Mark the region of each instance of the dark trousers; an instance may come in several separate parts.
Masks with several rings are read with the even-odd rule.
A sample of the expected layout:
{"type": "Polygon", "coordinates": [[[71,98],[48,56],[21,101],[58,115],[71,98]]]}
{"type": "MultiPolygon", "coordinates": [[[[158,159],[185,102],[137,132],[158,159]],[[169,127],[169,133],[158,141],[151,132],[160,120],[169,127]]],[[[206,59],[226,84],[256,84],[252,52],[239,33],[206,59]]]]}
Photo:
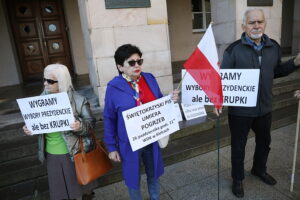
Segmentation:
{"type": "Polygon", "coordinates": [[[229,123],[229,127],[231,132],[231,153],[232,175],[233,180],[244,180],[244,168],[245,148],[247,141],[248,134],[251,128],[255,133],[255,140],[256,144],[254,156],[252,169],[257,173],[262,173],[266,172],[266,165],[268,156],[270,149],[271,137],[270,133],[271,127],[272,115],[273,114],[269,113],[265,115],[258,117],[247,117],[231,115],[228,116],[229,123]]]}

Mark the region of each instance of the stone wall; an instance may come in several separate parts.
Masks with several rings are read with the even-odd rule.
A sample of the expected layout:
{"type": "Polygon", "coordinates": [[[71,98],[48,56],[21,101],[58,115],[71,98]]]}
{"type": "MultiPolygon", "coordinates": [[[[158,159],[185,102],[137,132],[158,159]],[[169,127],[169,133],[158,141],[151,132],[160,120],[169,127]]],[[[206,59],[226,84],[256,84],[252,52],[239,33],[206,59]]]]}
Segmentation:
{"type": "MultiPolygon", "coordinates": [[[[280,44],[281,40],[281,33],[282,13],[282,0],[273,0],[273,5],[272,7],[268,6],[264,7],[256,7],[263,9],[267,23],[266,29],[265,32],[268,36],[275,40],[280,44]]],[[[243,31],[242,32],[241,26],[244,12],[249,8],[257,8],[255,7],[247,7],[247,0],[239,0],[237,1],[236,2],[236,39],[239,39],[243,31]]]]}
{"type": "MultiPolygon", "coordinates": [[[[215,0],[211,0],[212,4],[212,18],[214,22],[213,28],[215,36],[218,49],[219,55],[220,60],[222,60],[223,53],[227,46],[236,40],[240,39],[241,35],[243,31],[241,27],[243,21],[243,17],[244,13],[247,9],[252,7],[247,7],[247,0],[221,0],[223,1],[215,0]]],[[[266,21],[267,19],[267,25],[265,33],[269,36],[274,39],[280,44],[281,38],[281,34],[282,12],[282,0],[273,0],[273,7],[258,7],[264,10],[266,21]]]]}
{"type": "Polygon", "coordinates": [[[205,32],[197,32],[193,33],[192,20],[192,7],[191,0],[167,0],[168,16],[170,38],[171,56],[172,62],[186,60],[192,53],[195,49],[200,40],[203,36],[205,32]]]}
{"type": "Polygon", "coordinates": [[[82,26],[84,34],[86,51],[90,69],[90,74],[94,71],[96,75],[90,75],[92,83],[98,92],[100,105],[103,105],[106,86],[109,80],[118,74],[113,57],[116,48],[124,44],[129,43],[136,45],[140,48],[143,53],[144,62],[143,67],[143,71],[153,73],[158,80],[163,93],[168,93],[173,89],[169,37],[167,21],[167,13],[166,0],[152,0],[150,8],[107,9],[106,10],[104,1],[94,0],[88,0],[83,3],[78,0],[79,7],[82,24],[87,23],[86,27],[82,26]]]}
{"type": "Polygon", "coordinates": [[[5,10],[4,6],[1,1],[0,4],[0,45],[0,62],[0,67],[1,71],[0,76],[0,87],[18,84],[20,83],[19,73],[16,66],[17,64],[16,62],[17,58],[16,51],[14,51],[15,47],[13,46],[14,44],[12,43],[13,39],[9,32],[10,30],[10,26],[8,22],[8,18],[4,15],[4,10],[5,10]]]}

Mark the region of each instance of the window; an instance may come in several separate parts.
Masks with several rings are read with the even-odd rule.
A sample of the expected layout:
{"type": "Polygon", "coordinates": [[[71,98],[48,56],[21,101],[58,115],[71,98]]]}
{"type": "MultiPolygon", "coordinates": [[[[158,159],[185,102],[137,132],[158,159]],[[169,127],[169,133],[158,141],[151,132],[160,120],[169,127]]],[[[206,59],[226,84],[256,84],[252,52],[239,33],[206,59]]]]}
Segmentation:
{"type": "Polygon", "coordinates": [[[191,0],[192,2],[192,12],[193,28],[193,32],[202,32],[206,30],[209,25],[211,21],[211,7],[210,0],[191,0]]]}

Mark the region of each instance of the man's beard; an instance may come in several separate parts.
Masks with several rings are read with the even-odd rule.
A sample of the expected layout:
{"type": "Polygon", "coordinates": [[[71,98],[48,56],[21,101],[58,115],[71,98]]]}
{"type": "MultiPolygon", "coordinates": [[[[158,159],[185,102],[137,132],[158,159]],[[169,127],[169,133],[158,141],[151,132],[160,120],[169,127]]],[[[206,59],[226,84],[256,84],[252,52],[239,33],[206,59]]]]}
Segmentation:
{"type": "Polygon", "coordinates": [[[250,36],[251,39],[260,39],[263,35],[262,30],[260,29],[253,29],[255,30],[251,31],[250,36]]]}

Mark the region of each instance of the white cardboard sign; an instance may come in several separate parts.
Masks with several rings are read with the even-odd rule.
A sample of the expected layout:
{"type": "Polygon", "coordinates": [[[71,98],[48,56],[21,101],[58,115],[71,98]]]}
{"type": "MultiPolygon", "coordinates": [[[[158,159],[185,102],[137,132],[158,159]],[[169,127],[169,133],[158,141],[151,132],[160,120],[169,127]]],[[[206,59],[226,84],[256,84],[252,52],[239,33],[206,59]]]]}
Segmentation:
{"type": "Polygon", "coordinates": [[[207,114],[204,106],[199,104],[182,104],[181,103],[182,107],[186,120],[188,120],[201,117],[206,116],[207,114]]]}
{"type": "Polygon", "coordinates": [[[182,116],[179,104],[178,103],[174,103],[175,110],[177,118],[179,122],[183,120],[182,117],[182,116]]]}
{"type": "Polygon", "coordinates": [[[135,151],[166,136],[179,130],[178,120],[176,114],[175,107],[170,95],[169,95],[156,100],[133,108],[122,112],[123,117],[125,124],[129,140],[133,151],[135,151]]]}
{"type": "MultiPolygon", "coordinates": [[[[226,106],[231,106],[252,107],[256,106],[257,101],[257,97],[259,77],[260,69],[220,69],[221,76],[223,93],[224,100],[223,105],[226,106]]],[[[185,104],[192,104],[209,105],[213,105],[202,89],[189,73],[187,73],[182,81],[182,102],[185,104]]],[[[182,70],[182,76],[184,75],[186,70],[182,70]]]]}
{"type": "Polygon", "coordinates": [[[40,96],[31,97],[19,99],[17,99],[17,102],[21,111],[23,118],[28,129],[34,134],[50,133],[60,131],[72,130],[69,125],[75,121],[73,113],[67,93],[63,92],[64,93],[59,93],[40,96]]]}

